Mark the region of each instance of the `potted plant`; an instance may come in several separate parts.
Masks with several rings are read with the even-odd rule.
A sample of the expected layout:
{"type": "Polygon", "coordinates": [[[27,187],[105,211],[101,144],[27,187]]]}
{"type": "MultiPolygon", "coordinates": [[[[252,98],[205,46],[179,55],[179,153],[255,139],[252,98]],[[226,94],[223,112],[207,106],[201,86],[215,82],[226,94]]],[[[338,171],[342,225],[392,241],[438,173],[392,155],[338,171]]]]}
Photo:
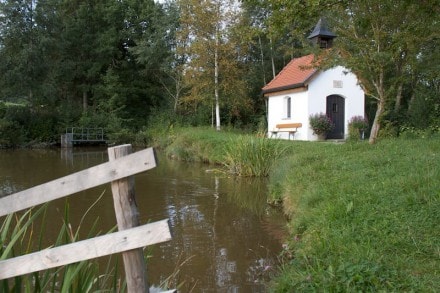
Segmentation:
{"type": "Polygon", "coordinates": [[[316,134],[320,140],[322,140],[326,138],[327,133],[333,130],[334,126],[334,125],[331,119],[326,114],[322,113],[317,113],[309,116],[309,122],[314,134],[316,134]]]}
{"type": "Polygon", "coordinates": [[[365,133],[369,126],[368,121],[367,119],[362,116],[354,116],[349,120],[348,124],[349,134],[349,138],[354,139],[364,139],[365,133]]]}

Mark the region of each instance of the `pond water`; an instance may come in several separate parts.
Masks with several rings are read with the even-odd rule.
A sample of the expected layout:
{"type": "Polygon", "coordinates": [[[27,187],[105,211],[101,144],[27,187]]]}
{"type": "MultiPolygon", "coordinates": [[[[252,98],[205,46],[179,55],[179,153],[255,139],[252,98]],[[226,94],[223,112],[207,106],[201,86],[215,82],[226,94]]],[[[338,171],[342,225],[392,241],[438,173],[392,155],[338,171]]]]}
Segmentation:
{"type": "MultiPolygon", "coordinates": [[[[277,256],[282,249],[285,221],[280,213],[267,206],[266,201],[267,190],[265,181],[260,179],[242,179],[229,176],[222,172],[217,172],[213,166],[169,160],[159,154],[156,168],[135,176],[136,198],[140,215],[141,224],[169,218],[173,238],[171,241],[154,245],[148,248],[151,255],[147,262],[148,277],[150,284],[158,285],[169,277],[173,286],[180,285],[181,292],[267,292],[266,283],[276,264],[277,256]]],[[[69,150],[52,149],[48,150],[0,150],[0,197],[7,195],[104,162],[108,160],[106,149],[88,148],[76,148],[69,150]]],[[[97,231],[106,232],[116,225],[110,186],[106,184],[68,197],[70,212],[70,219],[73,229],[80,227],[81,238],[86,238],[93,222],[99,217],[97,231]],[[88,211],[95,201],[92,209],[88,211]]],[[[55,200],[49,207],[47,234],[45,238],[48,246],[53,242],[62,224],[63,215],[66,199],[55,200]]]]}

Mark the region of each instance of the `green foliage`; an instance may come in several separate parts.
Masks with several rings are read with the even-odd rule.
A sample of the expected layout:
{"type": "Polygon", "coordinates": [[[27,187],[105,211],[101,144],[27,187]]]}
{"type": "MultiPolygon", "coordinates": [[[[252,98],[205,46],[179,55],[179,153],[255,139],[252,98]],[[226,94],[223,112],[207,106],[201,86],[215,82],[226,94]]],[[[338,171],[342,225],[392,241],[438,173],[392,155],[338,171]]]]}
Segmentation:
{"type": "Polygon", "coordinates": [[[23,135],[25,143],[34,140],[50,141],[55,137],[59,137],[60,131],[55,125],[62,129],[66,127],[77,127],[88,123],[87,119],[98,120],[117,135],[122,129],[117,120],[124,120],[124,127],[133,132],[145,125],[150,109],[166,107],[163,97],[161,78],[165,62],[172,62],[166,58],[171,50],[170,45],[171,39],[166,37],[168,24],[165,17],[165,11],[160,4],[148,0],[118,1],[79,1],[75,2],[50,0],[32,1],[11,1],[7,0],[0,3],[0,81],[0,99],[9,101],[26,100],[34,112],[39,112],[41,121],[24,128],[30,132],[23,135]],[[87,112],[88,118],[80,117],[82,111],[87,112]],[[101,115],[110,115],[106,122],[101,115]]]}
{"type": "Polygon", "coordinates": [[[0,147],[13,147],[18,146],[22,144],[26,141],[25,131],[18,125],[5,119],[0,119],[0,147]]]}
{"type": "Polygon", "coordinates": [[[365,143],[347,143],[343,144],[323,143],[292,143],[289,157],[283,160],[285,165],[271,180],[271,190],[283,200],[286,212],[291,219],[289,226],[291,235],[279,276],[273,282],[273,292],[301,292],[327,290],[331,292],[389,292],[398,291],[437,292],[440,279],[437,273],[439,266],[438,250],[440,238],[438,229],[440,201],[440,168],[437,163],[440,144],[438,137],[422,139],[383,139],[374,147],[365,143]]]}
{"type": "Polygon", "coordinates": [[[398,136],[398,132],[399,130],[397,124],[392,122],[393,121],[385,120],[384,120],[381,127],[379,135],[380,138],[395,138],[398,136]]]}
{"type": "Polygon", "coordinates": [[[57,140],[59,131],[58,126],[58,122],[55,114],[49,112],[44,108],[32,108],[27,105],[11,104],[2,108],[3,117],[0,116],[0,146],[9,147],[16,147],[24,144],[29,141],[38,142],[52,142],[57,140]]]}

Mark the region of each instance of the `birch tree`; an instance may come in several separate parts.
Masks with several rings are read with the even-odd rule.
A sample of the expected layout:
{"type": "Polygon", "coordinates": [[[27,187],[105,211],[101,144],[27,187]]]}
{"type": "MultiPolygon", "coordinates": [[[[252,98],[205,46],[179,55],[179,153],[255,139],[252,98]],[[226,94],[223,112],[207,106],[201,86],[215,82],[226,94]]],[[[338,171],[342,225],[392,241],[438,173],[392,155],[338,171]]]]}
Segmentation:
{"type": "MultiPolygon", "coordinates": [[[[239,72],[237,46],[230,34],[231,29],[239,18],[238,4],[232,0],[207,0],[203,1],[191,0],[178,0],[181,16],[181,28],[180,37],[186,40],[186,50],[188,58],[185,73],[185,79],[190,88],[184,100],[195,107],[211,105],[212,112],[212,124],[217,130],[221,130],[221,107],[231,106],[232,95],[238,100],[246,100],[242,91],[243,87],[238,86],[243,80],[239,72]]],[[[245,108],[247,103],[243,102],[245,108]]]]}

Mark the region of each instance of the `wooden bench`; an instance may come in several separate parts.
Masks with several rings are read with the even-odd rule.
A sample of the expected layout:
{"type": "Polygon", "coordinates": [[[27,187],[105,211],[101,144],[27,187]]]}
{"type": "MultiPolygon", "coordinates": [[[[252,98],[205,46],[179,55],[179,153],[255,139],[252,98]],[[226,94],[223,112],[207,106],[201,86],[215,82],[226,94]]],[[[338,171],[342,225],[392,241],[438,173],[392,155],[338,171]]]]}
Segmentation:
{"type": "Polygon", "coordinates": [[[288,132],[289,136],[289,141],[290,139],[291,134],[293,139],[295,133],[297,132],[298,128],[300,128],[302,127],[302,123],[286,123],[284,124],[276,124],[276,126],[274,130],[272,131],[272,135],[277,135],[279,131],[280,132],[288,132]]]}

